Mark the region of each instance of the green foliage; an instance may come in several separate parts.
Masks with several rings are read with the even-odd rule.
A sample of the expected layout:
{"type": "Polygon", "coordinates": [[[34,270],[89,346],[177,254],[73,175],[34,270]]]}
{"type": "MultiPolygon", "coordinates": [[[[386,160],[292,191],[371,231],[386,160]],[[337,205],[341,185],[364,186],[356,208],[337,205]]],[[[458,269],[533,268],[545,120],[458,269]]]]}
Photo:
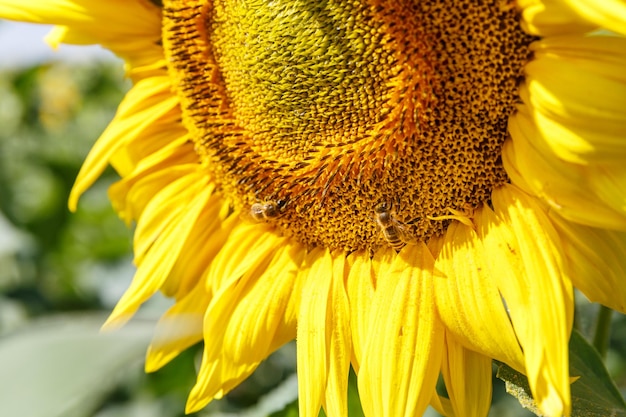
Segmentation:
{"type": "Polygon", "coordinates": [[[128,85],[123,80],[121,68],[111,65],[76,68],[61,64],[38,66],[24,70],[4,73],[0,79],[0,158],[0,211],[12,230],[18,230],[21,239],[14,250],[5,252],[0,257],[0,289],[12,299],[23,302],[30,314],[37,315],[52,311],[99,308],[97,287],[83,278],[86,270],[103,269],[130,257],[132,233],[118,219],[107,200],[103,187],[116,179],[114,172],[107,172],[95,188],[86,195],[76,214],[68,213],[67,198],[75,177],[91,145],[110,120],[128,85]]]}
{"type": "MultiPolygon", "coordinates": [[[[620,393],[605,367],[603,362],[598,353],[576,329],[572,334],[569,345],[570,357],[570,374],[574,378],[578,378],[571,384],[572,404],[572,417],[599,417],[612,416],[617,417],[626,416],[626,404],[620,393]]],[[[537,408],[530,392],[527,378],[504,364],[500,364],[497,376],[506,382],[508,391],[517,398],[520,403],[537,415],[541,415],[537,408]]]]}

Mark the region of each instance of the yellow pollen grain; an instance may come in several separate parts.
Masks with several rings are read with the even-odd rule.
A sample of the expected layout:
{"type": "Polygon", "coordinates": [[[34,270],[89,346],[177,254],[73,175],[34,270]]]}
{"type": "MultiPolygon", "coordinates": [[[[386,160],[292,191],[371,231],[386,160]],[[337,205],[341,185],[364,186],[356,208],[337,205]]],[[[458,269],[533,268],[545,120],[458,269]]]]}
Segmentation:
{"type": "Polygon", "coordinates": [[[463,214],[487,201],[493,188],[508,181],[500,160],[501,147],[507,136],[507,121],[517,101],[517,88],[530,55],[528,45],[533,39],[521,31],[517,10],[500,6],[501,2],[402,0],[392,2],[313,0],[236,1],[164,0],[164,46],[184,112],[184,122],[191,131],[206,169],[218,180],[221,192],[237,211],[248,214],[253,206],[270,202],[280,206],[280,211],[266,220],[305,245],[347,250],[372,250],[387,243],[375,219],[375,208],[383,202],[393,208],[393,219],[412,240],[424,240],[444,232],[450,220],[471,219],[463,214]]]}

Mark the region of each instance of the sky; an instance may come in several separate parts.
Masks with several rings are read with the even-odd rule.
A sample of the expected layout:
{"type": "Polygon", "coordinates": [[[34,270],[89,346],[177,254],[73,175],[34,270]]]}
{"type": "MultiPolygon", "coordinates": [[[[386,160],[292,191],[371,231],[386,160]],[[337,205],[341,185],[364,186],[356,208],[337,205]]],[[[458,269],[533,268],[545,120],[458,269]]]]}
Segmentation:
{"type": "Polygon", "coordinates": [[[72,62],[87,62],[95,59],[110,60],[115,58],[112,53],[98,46],[82,46],[62,45],[55,51],[46,44],[43,39],[53,26],[11,22],[0,20],[0,69],[15,68],[23,67],[49,60],[60,60],[72,62]]]}

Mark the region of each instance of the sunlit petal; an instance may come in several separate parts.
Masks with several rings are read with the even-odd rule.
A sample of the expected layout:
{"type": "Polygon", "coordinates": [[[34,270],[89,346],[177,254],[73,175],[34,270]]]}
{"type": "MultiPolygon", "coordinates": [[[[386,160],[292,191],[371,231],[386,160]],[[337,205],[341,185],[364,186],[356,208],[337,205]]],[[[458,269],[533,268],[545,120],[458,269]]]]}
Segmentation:
{"type": "Polygon", "coordinates": [[[366,346],[359,376],[359,389],[365,414],[369,416],[409,417],[422,414],[431,399],[439,372],[443,343],[443,329],[439,321],[433,301],[433,272],[434,262],[431,254],[424,245],[406,247],[395,259],[388,269],[380,274],[374,300],[370,339],[366,346]]]}
{"type": "Polygon", "coordinates": [[[505,301],[518,339],[524,352],[529,383],[540,409],[550,416],[568,415],[571,407],[568,367],[568,343],[573,317],[573,292],[570,280],[564,273],[560,239],[540,205],[529,196],[511,186],[507,186],[494,191],[493,199],[495,213],[486,208],[482,211],[479,232],[491,254],[489,267],[498,280],[498,285],[505,301]]]}
{"type": "Polygon", "coordinates": [[[490,358],[465,348],[456,342],[453,337],[446,337],[445,349],[443,357],[442,373],[453,410],[453,415],[472,417],[487,416],[491,403],[492,362],[490,358]]]}
{"type": "MultiPolygon", "coordinates": [[[[525,370],[523,355],[503,302],[496,276],[500,271],[490,271],[487,266],[493,254],[485,248],[473,229],[459,223],[450,224],[435,264],[436,270],[441,271],[444,275],[434,277],[435,289],[438,310],[443,322],[456,339],[465,346],[490,357],[500,360],[521,371],[525,370]]],[[[477,216],[477,222],[481,216],[477,216]]]]}

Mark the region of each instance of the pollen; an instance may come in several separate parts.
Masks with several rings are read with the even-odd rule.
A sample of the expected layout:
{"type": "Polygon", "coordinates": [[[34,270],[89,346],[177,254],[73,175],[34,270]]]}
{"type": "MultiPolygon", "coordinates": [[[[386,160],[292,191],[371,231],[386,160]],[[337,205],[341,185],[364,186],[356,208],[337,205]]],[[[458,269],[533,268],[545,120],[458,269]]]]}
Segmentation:
{"type": "Polygon", "coordinates": [[[279,0],[199,1],[165,0],[163,41],[174,86],[183,106],[183,118],[206,170],[214,177],[220,192],[236,212],[249,215],[254,207],[277,207],[264,220],[308,247],[319,246],[348,251],[373,250],[388,243],[377,222],[375,208],[383,204],[393,208],[394,219],[411,239],[425,241],[444,232],[449,222],[464,214],[489,201],[492,189],[509,181],[501,162],[501,148],[507,136],[507,120],[515,109],[524,64],[529,60],[531,38],[520,29],[518,11],[503,1],[365,0],[279,0]]]}

